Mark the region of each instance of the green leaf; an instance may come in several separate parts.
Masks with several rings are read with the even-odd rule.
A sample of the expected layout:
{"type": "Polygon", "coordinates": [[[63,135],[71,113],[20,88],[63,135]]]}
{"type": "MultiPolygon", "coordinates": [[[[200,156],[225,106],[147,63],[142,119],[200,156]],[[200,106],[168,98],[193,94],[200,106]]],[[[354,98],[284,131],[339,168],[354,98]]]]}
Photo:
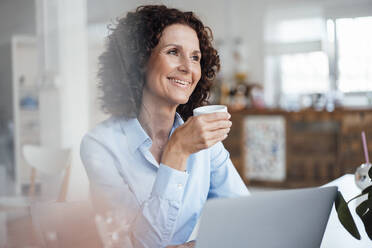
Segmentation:
{"type": "Polygon", "coordinates": [[[369,199],[364,201],[356,208],[356,212],[361,219],[363,223],[367,234],[370,239],[372,240],[372,198],[369,199]]]}
{"type": "Polygon", "coordinates": [[[338,191],[335,202],[335,208],[339,219],[341,223],[348,232],[354,237],[359,240],[361,239],[360,233],[359,232],[354,221],[347,204],[345,200],[340,191],[338,191]]]}
{"type": "Polygon", "coordinates": [[[367,201],[363,201],[358,207],[357,205],[356,212],[360,217],[364,215],[367,211],[368,210],[367,201]]]}
{"type": "Polygon", "coordinates": [[[362,191],[362,195],[372,192],[372,185],[369,186],[362,191]]]}
{"type": "Polygon", "coordinates": [[[347,202],[347,204],[351,202],[353,200],[362,196],[366,194],[368,194],[368,198],[370,198],[372,194],[372,185],[369,186],[362,191],[363,192],[358,195],[354,197],[347,202]]]}

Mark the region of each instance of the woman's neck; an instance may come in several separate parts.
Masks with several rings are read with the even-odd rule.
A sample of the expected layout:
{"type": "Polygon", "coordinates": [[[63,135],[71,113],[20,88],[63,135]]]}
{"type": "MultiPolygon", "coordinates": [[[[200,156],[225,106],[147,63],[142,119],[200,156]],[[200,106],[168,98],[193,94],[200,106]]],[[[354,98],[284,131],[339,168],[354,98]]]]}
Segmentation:
{"type": "Polygon", "coordinates": [[[170,108],[165,107],[161,107],[155,104],[148,104],[142,103],[138,119],[141,125],[154,142],[160,144],[164,145],[169,137],[169,134],[173,125],[175,113],[176,111],[176,107],[170,108]]]}
{"type": "Polygon", "coordinates": [[[159,164],[161,161],[162,154],[167,143],[170,132],[173,125],[176,108],[174,110],[165,108],[161,108],[155,104],[148,106],[142,104],[138,119],[141,125],[146,132],[151,138],[152,142],[152,146],[150,147],[150,151],[154,157],[159,164]]]}

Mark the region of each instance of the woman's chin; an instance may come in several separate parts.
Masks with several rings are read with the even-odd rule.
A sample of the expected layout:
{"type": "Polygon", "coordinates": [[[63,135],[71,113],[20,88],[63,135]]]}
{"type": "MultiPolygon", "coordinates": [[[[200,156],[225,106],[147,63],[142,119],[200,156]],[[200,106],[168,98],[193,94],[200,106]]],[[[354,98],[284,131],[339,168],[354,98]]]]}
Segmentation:
{"type": "Polygon", "coordinates": [[[184,97],[179,97],[172,99],[174,101],[171,101],[177,105],[186,104],[188,102],[189,98],[189,95],[188,97],[182,96],[184,97]]]}

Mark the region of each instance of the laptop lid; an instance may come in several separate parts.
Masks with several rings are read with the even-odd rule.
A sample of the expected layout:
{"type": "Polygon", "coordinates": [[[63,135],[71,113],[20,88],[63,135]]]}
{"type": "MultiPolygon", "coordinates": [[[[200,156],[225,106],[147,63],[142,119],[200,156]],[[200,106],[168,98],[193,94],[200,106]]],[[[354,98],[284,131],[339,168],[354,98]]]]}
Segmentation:
{"type": "Polygon", "coordinates": [[[202,213],[199,232],[196,244],[196,248],[205,248],[209,247],[220,248],[232,247],[236,248],[243,247],[263,247],[267,248],[278,247],[284,247],[288,248],[295,247],[307,248],[320,247],[321,242],[332,206],[337,193],[337,187],[324,187],[320,188],[314,188],[287,190],[260,193],[245,197],[236,198],[214,199],[207,202],[202,213]]]}

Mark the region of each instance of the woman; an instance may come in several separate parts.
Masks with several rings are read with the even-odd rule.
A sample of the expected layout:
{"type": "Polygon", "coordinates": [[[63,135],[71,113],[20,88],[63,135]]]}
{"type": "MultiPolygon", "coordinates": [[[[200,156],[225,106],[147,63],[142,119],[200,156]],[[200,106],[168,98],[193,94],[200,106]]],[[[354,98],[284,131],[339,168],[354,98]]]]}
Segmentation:
{"type": "Polygon", "coordinates": [[[248,194],[247,189],[232,164],[228,153],[220,142],[227,137],[231,125],[229,113],[216,113],[192,117],[192,109],[205,104],[213,78],[220,65],[217,52],[211,45],[211,31],[191,12],[184,12],[162,6],[142,6],[120,19],[109,36],[106,50],[100,57],[101,68],[99,73],[103,107],[112,117],[100,124],[83,138],[81,149],[81,156],[89,178],[93,197],[108,204],[112,208],[121,213],[120,222],[128,229],[128,242],[135,247],[161,247],[185,243],[194,229],[205,201],[210,198],[239,196],[248,194]]]}

